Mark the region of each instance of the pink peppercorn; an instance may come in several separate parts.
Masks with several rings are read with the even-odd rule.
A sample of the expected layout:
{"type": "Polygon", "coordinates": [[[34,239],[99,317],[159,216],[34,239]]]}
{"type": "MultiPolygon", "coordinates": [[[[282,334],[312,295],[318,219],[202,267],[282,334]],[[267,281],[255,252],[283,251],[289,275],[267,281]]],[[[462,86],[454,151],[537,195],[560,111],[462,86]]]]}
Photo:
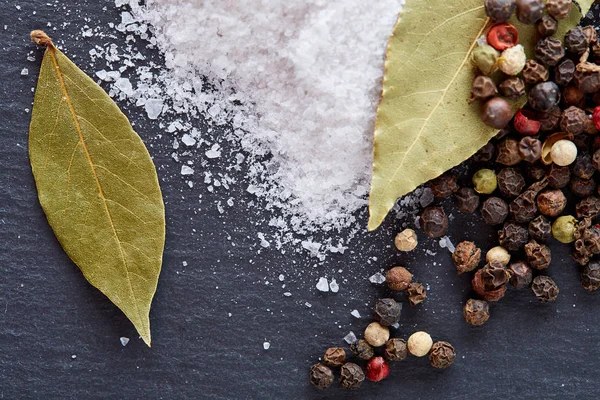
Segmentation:
{"type": "Polygon", "coordinates": [[[366,367],[366,378],[371,381],[378,382],[386,378],[389,374],[389,368],[388,364],[383,357],[378,356],[370,359],[366,367]]]}
{"type": "Polygon", "coordinates": [[[534,135],[538,133],[541,127],[541,123],[534,119],[534,113],[530,111],[521,109],[516,112],[514,119],[514,127],[520,134],[525,135],[534,135]]]}

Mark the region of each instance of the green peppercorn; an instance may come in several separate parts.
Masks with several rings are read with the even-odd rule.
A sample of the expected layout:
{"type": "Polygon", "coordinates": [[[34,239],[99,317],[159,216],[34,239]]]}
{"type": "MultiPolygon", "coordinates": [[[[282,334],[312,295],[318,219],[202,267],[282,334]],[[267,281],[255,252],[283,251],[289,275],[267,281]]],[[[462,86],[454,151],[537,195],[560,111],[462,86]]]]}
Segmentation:
{"type": "Polygon", "coordinates": [[[500,55],[500,53],[490,45],[484,45],[476,48],[473,52],[472,56],[473,62],[484,75],[490,75],[495,72],[498,68],[497,62],[500,55]]]}
{"type": "Polygon", "coordinates": [[[491,194],[496,190],[497,186],[497,179],[496,175],[494,171],[489,169],[482,169],[473,174],[472,181],[475,187],[475,191],[481,194],[491,194]]]}
{"type": "Polygon", "coordinates": [[[570,243],[575,241],[575,232],[577,223],[578,221],[572,216],[568,215],[566,216],[562,216],[556,219],[556,220],[552,225],[552,234],[554,238],[563,243],[570,243]]]}

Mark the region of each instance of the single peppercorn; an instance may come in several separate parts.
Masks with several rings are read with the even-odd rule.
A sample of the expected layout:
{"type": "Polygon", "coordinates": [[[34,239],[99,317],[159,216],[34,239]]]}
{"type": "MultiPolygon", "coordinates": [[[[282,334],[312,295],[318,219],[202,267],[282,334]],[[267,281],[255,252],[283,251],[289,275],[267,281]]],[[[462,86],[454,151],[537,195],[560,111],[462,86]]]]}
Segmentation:
{"type": "Polygon", "coordinates": [[[551,251],[549,247],[545,245],[532,240],[524,246],[525,252],[529,265],[537,270],[542,270],[548,268],[551,262],[551,251]]]}
{"type": "Polygon", "coordinates": [[[449,197],[460,188],[458,187],[456,175],[448,172],[443,174],[429,182],[428,185],[432,192],[435,197],[442,198],[449,197]]]}
{"type": "Polygon", "coordinates": [[[555,69],[554,74],[554,81],[558,84],[562,86],[566,86],[572,81],[575,71],[575,63],[569,59],[564,59],[555,69]]]}
{"type": "Polygon", "coordinates": [[[553,36],[557,32],[558,28],[558,23],[555,18],[549,15],[544,15],[536,24],[536,30],[541,37],[546,37],[553,36]]]}
{"type": "Polygon", "coordinates": [[[320,363],[319,363],[312,366],[310,372],[310,381],[316,388],[321,389],[326,389],[333,383],[334,377],[332,370],[328,367],[320,363]]]}
{"type": "Polygon", "coordinates": [[[376,303],[374,310],[375,319],[383,326],[390,326],[395,324],[399,321],[402,307],[400,303],[391,298],[386,298],[382,299],[379,299],[376,303]]]}
{"type": "Polygon", "coordinates": [[[493,20],[497,22],[505,22],[509,20],[515,10],[516,6],[515,0],[485,0],[485,10],[487,15],[493,20]]]}
{"type": "Polygon", "coordinates": [[[535,119],[536,117],[535,113],[529,110],[521,109],[516,112],[513,121],[513,125],[516,131],[522,135],[536,135],[539,131],[541,127],[541,123],[535,119]]]}
{"type": "Polygon", "coordinates": [[[547,81],[549,78],[549,72],[547,68],[542,64],[534,60],[528,60],[526,63],[522,73],[523,73],[523,79],[526,84],[533,85],[543,82],[547,81]]]}
{"type": "Polygon", "coordinates": [[[574,74],[573,81],[582,92],[586,93],[594,93],[600,91],[600,68],[598,65],[589,63],[588,62],[584,62],[577,65],[576,70],[574,74]]]}
{"type": "Polygon", "coordinates": [[[581,275],[581,283],[584,289],[590,291],[594,291],[600,288],[600,261],[590,261],[583,269],[581,275]]]}
{"type": "Polygon", "coordinates": [[[592,179],[588,179],[588,180],[575,177],[571,179],[569,186],[572,193],[574,195],[581,198],[586,197],[592,195],[596,187],[596,182],[592,179]]]}
{"type": "Polygon", "coordinates": [[[506,285],[500,286],[499,288],[492,290],[487,290],[484,283],[483,278],[483,269],[479,269],[475,274],[472,281],[472,286],[474,291],[485,300],[491,302],[495,302],[500,300],[505,295],[506,289],[506,285]]]}
{"type": "Polygon", "coordinates": [[[568,51],[574,54],[580,55],[589,49],[590,44],[589,39],[586,35],[581,27],[575,27],[568,31],[565,37],[565,45],[568,51]]]}
{"type": "Polygon", "coordinates": [[[418,244],[416,232],[411,229],[406,229],[396,235],[394,242],[396,247],[399,251],[408,252],[413,250],[418,244]]]}
{"type": "Polygon", "coordinates": [[[528,178],[533,181],[538,181],[544,178],[546,174],[546,170],[544,166],[539,162],[534,162],[536,163],[527,165],[526,169],[528,178]]]}
{"type": "Polygon", "coordinates": [[[540,123],[540,129],[545,132],[552,131],[556,130],[558,128],[561,116],[562,116],[562,110],[558,107],[552,107],[549,111],[545,112],[538,112],[538,120],[540,123]]]}
{"type": "Polygon", "coordinates": [[[434,343],[429,354],[430,363],[434,368],[443,369],[448,368],[455,361],[456,357],[456,353],[454,347],[450,343],[443,341],[439,341],[434,343]]]}
{"type": "Polygon", "coordinates": [[[453,261],[456,267],[459,274],[472,271],[477,268],[480,262],[481,258],[481,250],[473,242],[469,241],[462,241],[456,246],[452,256],[453,261]]]}
{"type": "MultiPolygon", "coordinates": [[[[570,106],[583,107],[585,102],[586,94],[581,91],[577,86],[571,84],[565,87],[562,92],[562,101],[564,105],[568,107],[570,106]]],[[[561,115],[561,121],[564,114],[564,111],[561,115]]]]}
{"type": "Polygon", "coordinates": [[[525,24],[535,24],[543,16],[545,7],[543,0],[516,0],[517,13],[517,17],[519,21],[525,24]]]}
{"type": "Polygon", "coordinates": [[[585,112],[581,109],[574,106],[572,106],[564,110],[561,118],[560,125],[561,129],[565,132],[573,135],[577,135],[583,132],[585,128],[585,122],[588,118],[585,112]]]}
{"type": "Polygon", "coordinates": [[[386,272],[386,282],[389,288],[396,291],[401,291],[406,289],[412,280],[412,275],[406,268],[399,266],[392,268],[386,272]]]}
{"type": "Polygon", "coordinates": [[[506,166],[513,166],[519,163],[521,159],[519,152],[519,142],[512,138],[504,138],[498,145],[498,155],[495,161],[506,166]]]}
{"type": "Polygon", "coordinates": [[[493,128],[500,129],[506,127],[512,118],[512,110],[510,104],[504,99],[497,97],[493,97],[485,103],[482,108],[481,117],[482,121],[487,125],[493,128]]]}
{"type": "Polygon", "coordinates": [[[555,164],[552,164],[547,174],[548,180],[548,185],[553,188],[560,189],[564,187],[570,182],[571,176],[570,169],[567,167],[562,167],[555,164]]]}
{"type": "Polygon", "coordinates": [[[448,225],[448,219],[442,208],[438,206],[431,206],[424,209],[420,217],[420,223],[423,230],[426,235],[432,238],[440,237],[444,235],[447,229],[448,225]]]}
{"type": "Polygon", "coordinates": [[[374,355],[374,350],[372,346],[364,339],[360,339],[355,343],[350,346],[351,349],[355,356],[363,360],[367,360],[371,359],[374,355]]]}
{"type": "Polygon", "coordinates": [[[405,340],[400,338],[392,338],[387,341],[385,346],[384,355],[387,360],[392,361],[400,361],[404,360],[407,356],[408,352],[407,344],[405,340]]]}
{"type": "Polygon", "coordinates": [[[521,73],[525,67],[526,61],[526,56],[524,48],[522,45],[515,45],[504,50],[498,60],[499,69],[505,74],[509,76],[515,76],[521,73]]]}
{"type": "Polygon", "coordinates": [[[541,214],[551,217],[555,217],[559,215],[564,209],[567,203],[567,199],[561,190],[557,189],[552,189],[541,193],[537,198],[537,207],[541,214]]]}
{"type": "Polygon", "coordinates": [[[490,45],[478,46],[473,52],[472,57],[473,62],[484,75],[490,75],[496,71],[498,67],[497,63],[500,56],[500,53],[490,45]]]}
{"type": "Polygon", "coordinates": [[[547,186],[547,180],[542,180],[533,184],[509,204],[509,210],[511,215],[517,223],[528,223],[534,218],[537,212],[536,199],[537,194],[547,186]]]}
{"type": "Polygon", "coordinates": [[[486,259],[487,263],[492,263],[497,262],[505,266],[510,262],[511,255],[506,249],[500,246],[496,246],[489,250],[486,254],[486,259]]]}
{"type": "Polygon", "coordinates": [[[486,100],[498,94],[498,90],[493,80],[487,76],[481,75],[474,78],[472,86],[471,96],[468,100],[468,104],[477,101],[486,100]]]}
{"type": "Polygon", "coordinates": [[[529,105],[535,110],[541,112],[547,112],[558,105],[561,97],[560,89],[556,83],[552,82],[544,82],[533,86],[529,92],[528,97],[529,105]]]}
{"type": "Polygon", "coordinates": [[[344,349],[340,347],[333,347],[327,349],[324,355],[323,360],[324,364],[330,367],[338,367],[344,364],[346,359],[346,353],[344,349]]]}
{"type": "Polygon", "coordinates": [[[433,344],[431,336],[427,333],[423,331],[419,331],[412,334],[409,338],[407,344],[408,349],[411,354],[417,357],[422,357],[428,354],[433,344]]]}
{"type": "Polygon", "coordinates": [[[579,153],[572,167],[572,171],[573,175],[579,178],[584,179],[591,179],[596,171],[592,162],[592,156],[588,153],[579,153]]]}
{"type": "Polygon", "coordinates": [[[567,18],[571,10],[572,4],[572,0],[546,0],[546,7],[548,14],[557,19],[562,19],[567,18]]]}
{"type": "Polygon", "coordinates": [[[532,271],[530,267],[526,263],[522,262],[511,263],[509,269],[511,273],[510,282],[516,289],[521,289],[527,287],[531,284],[532,280],[532,271]]]}
{"type": "Polygon", "coordinates": [[[552,37],[547,37],[542,39],[535,45],[534,50],[536,58],[541,61],[545,65],[551,67],[556,65],[563,59],[565,55],[565,51],[563,45],[561,41],[552,37]]]}
{"type": "Polygon", "coordinates": [[[562,216],[556,219],[552,225],[552,234],[554,238],[563,243],[570,243],[576,240],[574,234],[576,229],[577,221],[573,216],[566,215],[568,216],[562,216]]]}
{"type": "Polygon", "coordinates": [[[574,143],[570,140],[563,139],[555,142],[551,147],[550,156],[553,163],[560,166],[567,166],[573,163],[577,156],[578,152],[577,148],[574,143]]]}
{"type": "Polygon", "coordinates": [[[594,255],[600,254],[600,226],[592,223],[590,218],[586,217],[578,223],[574,236],[575,237],[574,250],[572,256],[580,265],[584,265],[588,263],[594,255]]]}
{"type": "Polygon", "coordinates": [[[516,100],[522,97],[525,93],[525,85],[522,79],[518,77],[512,77],[508,78],[501,82],[498,88],[501,94],[505,97],[511,100],[516,100]]]}
{"type": "Polygon", "coordinates": [[[508,215],[509,211],[508,205],[505,201],[498,197],[490,197],[482,204],[481,211],[481,215],[485,223],[489,225],[497,225],[502,224],[508,215]]]}
{"type": "MultiPolygon", "coordinates": [[[[578,154],[580,154],[584,153],[588,154],[590,153],[591,145],[591,141],[592,137],[588,135],[578,135],[573,138],[573,141],[576,146],[578,150],[578,154]]],[[[584,131],[584,133],[589,133],[586,131],[584,131]]],[[[589,117],[588,119],[585,121],[589,121],[589,117]]],[[[587,122],[586,125],[587,127],[587,122]]]]}
{"type": "Polygon", "coordinates": [[[533,137],[527,136],[521,139],[518,146],[519,154],[522,160],[531,163],[535,162],[541,158],[542,149],[542,145],[541,141],[533,137]]]}
{"type": "Polygon", "coordinates": [[[387,363],[382,356],[378,356],[373,358],[367,363],[366,368],[366,378],[373,382],[378,382],[384,379],[388,376],[390,371],[387,363]]]}
{"type": "Polygon", "coordinates": [[[555,282],[550,277],[541,275],[533,279],[532,286],[532,290],[537,298],[542,302],[550,302],[555,301],[559,293],[559,290],[555,282]]]}
{"type": "MultiPolygon", "coordinates": [[[[586,26],[582,28],[584,33],[588,39],[591,46],[596,43],[597,43],[598,39],[597,33],[594,27],[592,26],[586,26]]],[[[562,0],[565,1],[570,1],[568,0],[562,0]]]]}
{"type": "Polygon", "coordinates": [[[489,169],[482,169],[473,174],[472,181],[476,192],[482,194],[491,194],[496,190],[497,186],[497,180],[496,175],[494,171],[489,169]]]}
{"type": "Polygon", "coordinates": [[[410,304],[414,306],[426,300],[427,294],[425,287],[421,283],[411,282],[406,290],[406,294],[410,304]]]}
{"type": "Polygon", "coordinates": [[[455,199],[457,207],[461,212],[466,213],[471,213],[475,211],[479,206],[480,201],[478,195],[473,189],[464,187],[458,190],[455,194],[455,199]]]}
{"type": "Polygon", "coordinates": [[[506,222],[503,227],[498,233],[499,241],[502,247],[503,247],[510,251],[517,251],[523,247],[528,241],[528,234],[527,229],[520,225],[513,222],[506,222]]]}
{"type": "Polygon", "coordinates": [[[360,367],[356,364],[352,363],[345,363],[341,368],[340,373],[340,377],[339,382],[342,387],[349,390],[358,390],[364,381],[365,377],[364,373],[360,367]]]}
{"type": "Polygon", "coordinates": [[[481,270],[481,278],[483,285],[485,291],[492,291],[500,288],[504,286],[509,282],[510,276],[510,272],[505,266],[498,262],[493,262],[485,265],[481,270]]]}
{"type": "Polygon", "coordinates": [[[497,174],[498,188],[501,194],[506,197],[511,198],[517,197],[521,192],[525,185],[525,179],[519,170],[515,168],[504,168],[497,174]]]}
{"type": "Polygon", "coordinates": [[[476,152],[471,158],[474,162],[481,163],[490,161],[493,157],[495,153],[495,147],[493,143],[489,142],[476,152]]]}
{"type": "Polygon", "coordinates": [[[580,219],[585,217],[593,219],[600,215],[600,199],[595,196],[587,196],[578,203],[575,208],[576,212],[576,216],[580,219]]]}
{"type": "Polygon", "coordinates": [[[528,232],[531,238],[538,241],[547,241],[552,237],[550,221],[541,215],[534,219],[530,222],[528,228],[528,232]]]}
{"type": "Polygon", "coordinates": [[[466,303],[463,309],[463,316],[466,322],[471,325],[476,326],[480,326],[489,320],[489,305],[486,301],[473,299],[469,299],[466,303]]]}
{"type": "Polygon", "coordinates": [[[494,139],[498,140],[498,141],[504,138],[513,132],[512,128],[509,126],[508,126],[504,128],[498,131],[498,132],[494,137],[494,139]]]}
{"type": "Polygon", "coordinates": [[[600,149],[599,149],[595,151],[592,157],[592,164],[595,170],[600,171],[600,149]]]}
{"type": "Polygon", "coordinates": [[[364,334],[364,338],[368,343],[374,347],[378,347],[383,346],[388,339],[390,334],[388,327],[384,326],[377,322],[372,322],[366,327],[364,334]]]}

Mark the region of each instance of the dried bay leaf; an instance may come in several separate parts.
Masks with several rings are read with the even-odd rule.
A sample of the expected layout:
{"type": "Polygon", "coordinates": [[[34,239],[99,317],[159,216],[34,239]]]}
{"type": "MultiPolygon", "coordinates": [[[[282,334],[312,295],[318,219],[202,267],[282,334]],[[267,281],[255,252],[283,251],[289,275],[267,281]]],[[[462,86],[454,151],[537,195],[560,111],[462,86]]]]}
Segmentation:
{"type": "MultiPolygon", "coordinates": [[[[474,71],[471,61],[471,52],[477,45],[477,40],[491,23],[486,16],[482,0],[407,0],[388,43],[381,101],[378,108],[375,126],[373,171],[369,204],[369,231],[379,226],[397,199],[467,159],[497,134],[497,130],[486,126],[480,119],[479,103],[468,104],[474,71]]],[[[559,22],[560,31],[555,35],[562,40],[566,31],[574,27],[590,8],[593,0],[578,1],[581,11],[575,6],[568,18],[559,22]]],[[[531,55],[536,36],[534,26],[521,24],[514,18],[510,21],[517,27],[527,54],[531,55]]],[[[515,110],[525,104],[526,98],[512,104],[515,110]]]]}
{"type": "Polygon", "coordinates": [[[50,39],[41,31],[33,31],[32,38],[35,42],[46,47],[34,100],[29,140],[29,155],[41,205],[56,236],[69,257],[77,264],[88,281],[108,297],[130,319],[145,342],[150,346],[151,341],[149,312],[160,274],[165,237],[164,206],[155,168],[148,152],[141,139],[133,130],[127,118],[109,96],[91,79],[54,46],[50,39]]]}

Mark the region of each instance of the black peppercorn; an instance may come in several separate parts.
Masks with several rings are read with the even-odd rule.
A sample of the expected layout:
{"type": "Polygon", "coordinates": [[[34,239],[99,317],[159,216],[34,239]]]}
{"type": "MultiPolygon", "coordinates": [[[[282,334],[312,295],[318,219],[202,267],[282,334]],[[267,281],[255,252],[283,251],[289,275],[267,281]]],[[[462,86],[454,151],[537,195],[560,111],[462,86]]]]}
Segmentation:
{"type": "Polygon", "coordinates": [[[596,171],[592,162],[592,158],[589,153],[579,153],[575,161],[572,166],[572,171],[573,175],[582,179],[591,179],[596,171]]]}
{"type": "Polygon", "coordinates": [[[575,84],[582,92],[587,93],[594,93],[600,91],[600,67],[595,64],[593,64],[586,62],[584,62],[577,65],[576,70],[574,74],[573,80],[575,84]]]}
{"type": "Polygon", "coordinates": [[[448,220],[446,215],[441,207],[437,206],[431,206],[424,209],[420,217],[420,223],[422,228],[426,235],[432,238],[440,237],[444,235],[447,229],[448,225],[448,220]]]}
{"type": "Polygon", "coordinates": [[[542,149],[542,145],[541,141],[533,137],[529,136],[524,136],[519,142],[519,154],[522,160],[531,163],[535,162],[541,158],[542,149]]]}
{"type": "Polygon", "coordinates": [[[585,128],[585,122],[588,118],[585,112],[581,109],[574,106],[572,106],[563,111],[560,123],[561,129],[565,132],[573,135],[577,135],[583,132],[585,128]]]}
{"type": "Polygon", "coordinates": [[[540,61],[547,66],[555,66],[563,59],[565,55],[565,51],[563,45],[561,41],[552,37],[547,37],[542,39],[536,44],[534,49],[536,57],[540,61]]]}
{"type": "Polygon", "coordinates": [[[313,365],[310,371],[310,381],[313,385],[319,389],[326,389],[333,383],[334,377],[332,370],[328,367],[320,363],[313,365]]]}
{"type": "Polygon", "coordinates": [[[528,60],[522,72],[525,83],[530,85],[534,85],[543,82],[547,81],[549,78],[549,72],[547,68],[543,65],[539,63],[534,60],[528,60]]]}
{"type": "Polygon", "coordinates": [[[495,153],[495,147],[493,143],[492,142],[488,142],[487,144],[483,146],[480,150],[472,156],[472,160],[475,162],[479,163],[486,162],[490,161],[493,157],[495,153]]]}
{"type": "Polygon", "coordinates": [[[558,105],[561,97],[560,88],[553,82],[544,82],[536,85],[531,89],[528,95],[528,100],[531,107],[535,110],[541,112],[547,112],[558,105]]]}
{"type": "MultiPolygon", "coordinates": [[[[591,137],[588,135],[578,135],[573,138],[572,142],[576,145],[578,152],[579,153],[589,153],[591,146],[591,137]]],[[[586,125],[587,125],[587,121],[591,120],[588,118],[586,121],[586,125]]],[[[585,133],[587,133],[587,127],[586,129],[585,133]]],[[[591,162],[591,155],[590,157],[590,164],[591,162]]],[[[593,120],[592,123],[593,125],[593,120]]],[[[592,168],[593,170],[593,165],[592,168]]]]}
{"type": "Polygon", "coordinates": [[[505,295],[506,289],[506,285],[503,285],[497,288],[492,290],[486,289],[483,278],[484,268],[477,270],[473,278],[472,283],[473,290],[486,301],[493,302],[499,301],[505,295]]]}
{"type": "Polygon", "coordinates": [[[431,365],[435,368],[442,369],[448,368],[452,364],[456,358],[456,353],[454,347],[450,343],[443,341],[439,341],[434,343],[430,351],[429,356],[430,361],[431,365]]]}
{"type": "Polygon", "coordinates": [[[590,44],[589,39],[586,35],[581,27],[575,27],[567,32],[565,36],[565,45],[568,51],[575,54],[580,55],[589,49],[590,44]]]}
{"type": "Polygon", "coordinates": [[[528,235],[528,231],[524,227],[513,222],[509,222],[504,224],[503,228],[498,232],[498,234],[500,245],[510,251],[517,251],[523,247],[527,243],[529,239],[528,235]]]}
{"type": "Polygon", "coordinates": [[[544,15],[536,24],[536,30],[541,37],[546,37],[553,36],[557,32],[558,28],[558,22],[552,16],[548,15],[544,15]]]}
{"type": "Polygon", "coordinates": [[[458,190],[455,194],[455,198],[456,204],[459,210],[464,213],[471,213],[475,211],[479,206],[480,201],[479,197],[475,191],[471,188],[466,188],[466,187],[458,190]]]}
{"type": "Polygon", "coordinates": [[[592,157],[592,164],[595,170],[600,171],[600,149],[599,149],[595,151],[592,157]]]}
{"type": "Polygon", "coordinates": [[[600,199],[595,196],[589,196],[578,202],[575,208],[577,218],[580,219],[586,217],[593,219],[600,215],[600,199]]]}
{"type": "Polygon", "coordinates": [[[525,93],[525,85],[522,79],[518,77],[511,77],[501,82],[498,88],[501,94],[505,97],[511,100],[516,100],[522,97],[525,93]]]}
{"type": "Polygon", "coordinates": [[[525,24],[535,24],[538,20],[542,18],[545,8],[544,4],[542,0],[516,0],[517,13],[517,17],[519,21],[525,24]]]}
{"type": "Polygon", "coordinates": [[[593,256],[600,253],[600,227],[592,223],[590,218],[585,217],[585,218],[577,223],[574,235],[575,240],[574,245],[574,249],[572,256],[580,265],[584,265],[588,263],[593,256]]]}
{"type": "Polygon", "coordinates": [[[539,241],[547,241],[552,237],[550,221],[543,216],[540,215],[534,219],[530,222],[528,228],[528,232],[532,239],[539,241]]]}
{"type": "Polygon", "coordinates": [[[497,175],[498,188],[502,195],[509,198],[513,198],[518,196],[522,191],[525,185],[525,179],[519,170],[515,168],[503,168],[497,175]]]}
{"type": "Polygon", "coordinates": [[[401,312],[401,304],[390,298],[385,298],[377,300],[374,310],[375,318],[381,325],[386,326],[390,326],[395,324],[399,321],[401,312]]]}
{"type": "Polygon", "coordinates": [[[344,349],[340,347],[333,347],[327,349],[324,355],[323,360],[324,364],[330,367],[338,367],[344,364],[346,358],[346,354],[344,349]]]}
{"type": "Polygon", "coordinates": [[[546,175],[546,171],[544,167],[540,162],[535,162],[537,163],[527,165],[527,175],[530,180],[534,181],[538,181],[542,179],[546,175]]]}
{"type": "Polygon", "coordinates": [[[513,13],[516,7],[515,0],[485,0],[485,9],[486,13],[490,18],[496,22],[505,22],[509,20],[513,13]]]}
{"type": "Polygon", "coordinates": [[[563,166],[559,166],[555,164],[552,164],[547,174],[549,186],[553,188],[560,189],[564,187],[569,183],[571,175],[569,167],[563,166]]]}
{"type": "Polygon", "coordinates": [[[374,355],[374,350],[372,346],[364,339],[360,339],[355,343],[350,346],[351,349],[355,356],[363,360],[367,360],[371,359],[374,355]]]}
{"type": "Polygon", "coordinates": [[[556,67],[554,73],[555,73],[554,77],[554,81],[558,84],[562,86],[566,86],[572,81],[575,71],[575,63],[569,59],[565,59],[556,67]]]}
{"type": "Polygon", "coordinates": [[[485,301],[473,299],[469,299],[466,303],[463,309],[463,316],[466,322],[474,326],[480,326],[487,322],[490,316],[489,311],[489,304],[485,301]]]}
{"type": "Polygon", "coordinates": [[[493,80],[489,77],[481,75],[474,78],[472,85],[471,96],[468,100],[468,103],[473,103],[471,102],[485,100],[498,94],[498,90],[493,80]]]}
{"type": "Polygon", "coordinates": [[[542,302],[550,302],[555,301],[559,293],[559,290],[556,284],[552,278],[545,276],[538,276],[533,279],[532,286],[532,290],[537,298],[542,302]]]}
{"type": "Polygon", "coordinates": [[[568,107],[570,106],[583,107],[585,102],[586,94],[581,91],[577,86],[572,84],[565,87],[562,92],[562,101],[565,106],[568,107]]]}
{"type": "Polygon", "coordinates": [[[549,247],[545,245],[532,240],[524,246],[525,252],[529,265],[533,268],[540,270],[547,269],[551,262],[551,251],[549,247]]]}
{"type": "Polygon", "coordinates": [[[486,104],[482,107],[481,118],[484,123],[489,126],[496,129],[502,129],[508,125],[513,116],[511,106],[504,98],[494,97],[484,103],[486,104]]]}
{"type": "Polygon", "coordinates": [[[511,272],[510,283],[517,289],[521,289],[527,287],[531,284],[532,280],[532,271],[530,267],[526,263],[522,262],[511,263],[509,269],[511,272]]]}
{"type": "Polygon", "coordinates": [[[481,211],[481,215],[486,224],[491,225],[498,225],[504,222],[509,212],[507,203],[500,198],[496,197],[490,197],[482,204],[481,211]]]}
{"type": "Polygon", "coordinates": [[[400,338],[392,338],[387,341],[385,345],[384,356],[389,361],[402,361],[407,357],[408,353],[407,344],[405,340],[400,338]]]}
{"type": "MultiPolygon", "coordinates": [[[[590,45],[597,43],[598,39],[597,33],[594,27],[592,26],[587,26],[582,28],[584,33],[588,39],[590,45]]],[[[563,0],[561,1],[566,1],[571,2],[571,0],[563,0]]]]}
{"type": "Polygon", "coordinates": [[[496,160],[499,163],[508,166],[512,166],[518,164],[521,160],[519,152],[519,142],[512,138],[504,138],[498,145],[498,154],[496,160]]]}
{"type": "Polygon", "coordinates": [[[401,266],[397,266],[390,269],[386,272],[386,282],[389,288],[395,291],[401,291],[406,289],[412,280],[412,274],[405,268],[401,266]]]}
{"type": "Polygon", "coordinates": [[[410,304],[413,306],[419,304],[425,300],[427,296],[427,293],[425,288],[421,283],[411,282],[406,290],[406,294],[410,304]]]}
{"type": "Polygon", "coordinates": [[[555,217],[559,215],[564,209],[567,203],[567,199],[561,190],[557,189],[552,189],[541,193],[537,198],[537,206],[541,214],[551,217],[555,217]]]}
{"type": "Polygon", "coordinates": [[[443,198],[447,197],[451,195],[459,189],[457,182],[456,176],[452,173],[445,173],[430,181],[428,185],[431,191],[434,196],[439,198],[443,198]]]}
{"type": "Polygon", "coordinates": [[[567,18],[571,10],[572,4],[572,0],[546,0],[546,9],[550,15],[557,19],[562,19],[567,18]]]}
{"type": "Polygon", "coordinates": [[[340,374],[340,384],[343,388],[351,390],[356,390],[360,388],[365,379],[365,375],[361,368],[357,364],[351,363],[346,363],[341,367],[340,374]]]}
{"type": "Polygon", "coordinates": [[[560,119],[562,115],[562,110],[558,107],[552,107],[549,111],[545,112],[538,112],[537,118],[541,125],[540,129],[545,132],[553,131],[557,129],[559,125],[560,119]]]}
{"type": "Polygon", "coordinates": [[[581,275],[581,283],[584,289],[590,291],[594,291],[600,288],[600,261],[592,261],[583,268],[581,275]]]}
{"type": "Polygon", "coordinates": [[[547,186],[548,181],[544,179],[533,184],[526,190],[510,203],[509,208],[510,213],[517,223],[527,223],[533,219],[537,212],[536,198],[537,194],[547,186]]]}
{"type": "Polygon", "coordinates": [[[452,258],[455,265],[459,274],[472,271],[477,268],[480,262],[481,258],[481,250],[473,242],[469,241],[461,241],[456,247],[452,255],[452,258]]]}
{"type": "Polygon", "coordinates": [[[572,193],[573,194],[578,197],[586,197],[592,195],[596,187],[595,181],[592,179],[585,180],[580,178],[575,177],[571,179],[569,187],[572,193]]]}

